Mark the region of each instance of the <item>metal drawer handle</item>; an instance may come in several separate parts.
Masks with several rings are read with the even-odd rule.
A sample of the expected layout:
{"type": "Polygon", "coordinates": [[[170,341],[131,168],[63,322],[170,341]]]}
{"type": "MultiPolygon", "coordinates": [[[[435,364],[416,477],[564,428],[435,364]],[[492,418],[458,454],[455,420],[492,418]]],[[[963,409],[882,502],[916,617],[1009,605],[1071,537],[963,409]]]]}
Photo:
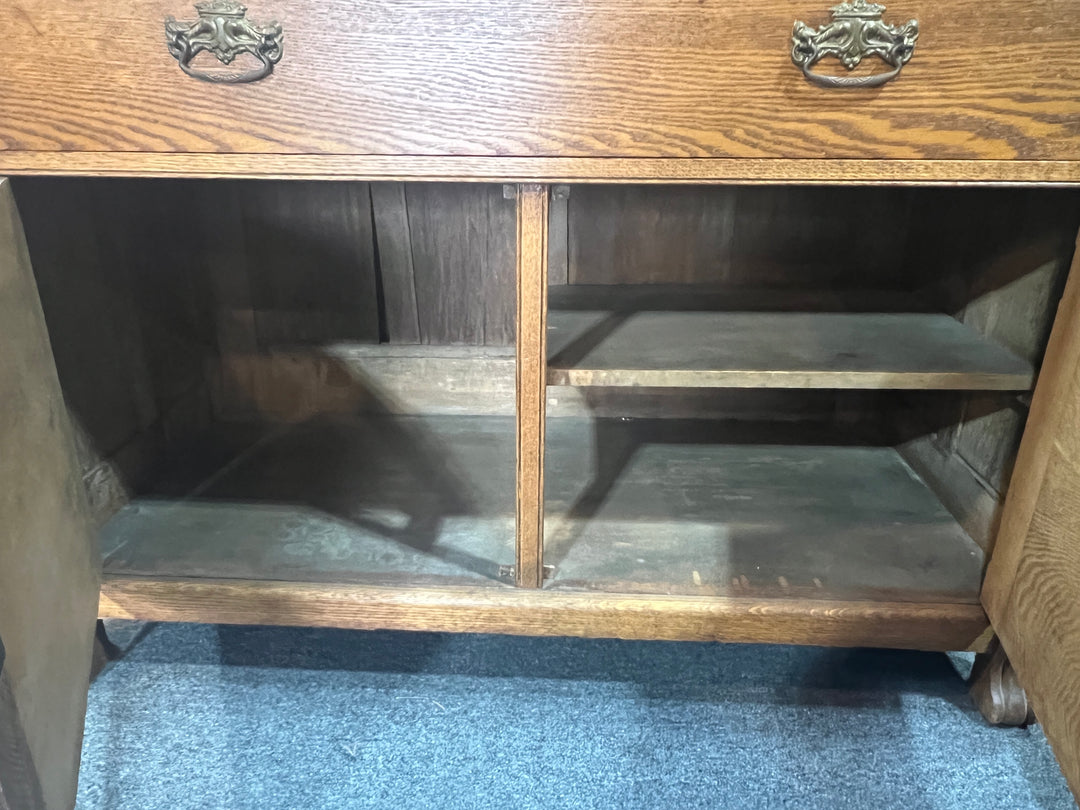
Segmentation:
{"type": "Polygon", "coordinates": [[[178,61],[181,69],[190,76],[208,82],[237,84],[257,81],[271,74],[274,66],[282,58],[283,29],[276,21],[261,27],[246,19],[247,8],[234,0],[208,0],[194,5],[200,17],[195,22],[179,22],[170,16],[165,22],[169,51],[178,61]],[[191,61],[203,51],[209,51],[227,66],[242,54],[251,54],[261,62],[260,66],[245,72],[231,74],[202,72],[191,68],[191,61]]]}
{"type": "Polygon", "coordinates": [[[850,0],[832,8],[832,21],[816,30],[800,21],[795,21],[792,39],[792,61],[802,69],[806,78],[816,84],[827,87],[878,87],[896,77],[911,57],[919,34],[919,26],[917,20],[911,20],[901,26],[892,26],[881,21],[885,7],[867,0],[850,0]],[[842,77],[825,75],[813,72],[811,68],[825,56],[836,56],[848,70],[854,69],[865,57],[877,56],[893,68],[889,71],[865,77],[842,77]]]}

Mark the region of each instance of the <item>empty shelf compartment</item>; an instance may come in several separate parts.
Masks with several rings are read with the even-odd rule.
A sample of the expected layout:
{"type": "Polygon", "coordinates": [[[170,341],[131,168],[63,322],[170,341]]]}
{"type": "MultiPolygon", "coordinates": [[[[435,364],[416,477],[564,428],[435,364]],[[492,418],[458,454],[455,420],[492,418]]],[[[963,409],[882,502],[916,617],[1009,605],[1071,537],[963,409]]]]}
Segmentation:
{"type": "Polygon", "coordinates": [[[212,474],[188,496],[173,497],[168,486],[133,500],[104,527],[102,541],[105,575],[160,578],[209,578],[386,585],[500,585],[499,567],[513,563],[515,530],[514,421],[512,417],[440,416],[388,416],[365,418],[321,418],[268,433],[212,474]]]}
{"type": "Polygon", "coordinates": [[[622,593],[650,593],[763,598],[977,604],[985,554],[895,449],[810,430],[808,426],[665,420],[597,420],[562,418],[548,421],[545,562],[555,568],[548,587],[622,593]]]}

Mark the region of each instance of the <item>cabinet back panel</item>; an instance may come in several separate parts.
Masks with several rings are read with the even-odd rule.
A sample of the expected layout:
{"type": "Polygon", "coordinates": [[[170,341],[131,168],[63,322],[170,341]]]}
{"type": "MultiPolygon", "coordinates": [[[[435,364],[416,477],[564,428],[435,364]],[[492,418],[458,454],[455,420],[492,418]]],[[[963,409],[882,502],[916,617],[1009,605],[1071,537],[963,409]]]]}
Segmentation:
{"type": "Polygon", "coordinates": [[[825,188],[775,187],[574,186],[569,193],[567,237],[570,284],[695,283],[738,287],[819,289],[829,287],[889,288],[904,280],[904,246],[908,228],[910,190],[893,188],[868,188],[851,191],[825,188]]]}

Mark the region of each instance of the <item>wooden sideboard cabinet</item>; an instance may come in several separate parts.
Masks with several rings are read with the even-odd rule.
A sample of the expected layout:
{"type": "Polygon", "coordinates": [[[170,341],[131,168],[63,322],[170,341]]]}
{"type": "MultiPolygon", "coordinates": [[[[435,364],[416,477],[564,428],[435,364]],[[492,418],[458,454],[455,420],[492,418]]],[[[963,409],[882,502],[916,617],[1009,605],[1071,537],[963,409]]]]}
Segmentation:
{"type": "Polygon", "coordinates": [[[1080,7],[1075,0],[849,3],[831,10],[802,1],[594,0],[549,3],[373,2],[209,1],[196,10],[163,0],[134,0],[119,8],[70,0],[17,0],[0,7],[0,224],[0,695],[16,706],[17,765],[0,753],[0,786],[51,810],[72,806],[96,618],[977,651],[973,695],[992,723],[1042,722],[1071,786],[1080,792],[1080,224],[1080,7]],[[818,62],[814,32],[865,32],[818,62]]]}

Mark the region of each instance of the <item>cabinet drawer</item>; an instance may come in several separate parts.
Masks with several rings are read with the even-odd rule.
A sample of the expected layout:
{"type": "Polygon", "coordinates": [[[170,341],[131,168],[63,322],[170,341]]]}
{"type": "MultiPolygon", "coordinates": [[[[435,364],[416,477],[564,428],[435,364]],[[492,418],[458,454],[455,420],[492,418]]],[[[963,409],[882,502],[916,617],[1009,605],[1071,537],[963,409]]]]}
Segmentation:
{"type": "Polygon", "coordinates": [[[815,27],[829,21],[828,0],[550,0],[546,2],[454,0],[249,0],[248,18],[260,24],[276,19],[284,29],[284,56],[267,79],[246,84],[211,84],[186,76],[166,47],[165,18],[196,19],[188,0],[6,0],[0,7],[5,44],[0,54],[0,149],[14,151],[150,152],[410,155],[1080,160],[1080,0],[893,0],[883,18],[891,24],[918,18],[921,33],[912,58],[896,79],[879,88],[823,88],[808,81],[791,61],[792,24],[797,19],[815,27]]]}

